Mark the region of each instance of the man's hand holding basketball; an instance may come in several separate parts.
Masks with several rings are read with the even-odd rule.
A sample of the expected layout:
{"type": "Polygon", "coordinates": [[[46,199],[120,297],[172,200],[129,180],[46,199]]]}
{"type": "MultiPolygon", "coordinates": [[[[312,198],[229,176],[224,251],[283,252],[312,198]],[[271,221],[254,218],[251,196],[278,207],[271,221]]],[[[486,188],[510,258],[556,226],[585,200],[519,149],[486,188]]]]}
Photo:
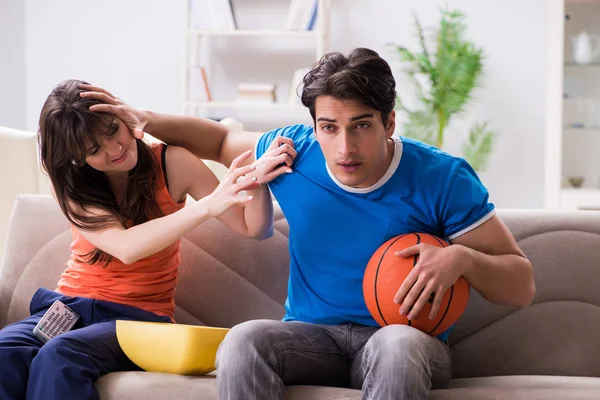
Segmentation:
{"type": "Polygon", "coordinates": [[[397,304],[401,304],[400,315],[406,315],[409,320],[415,319],[423,307],[433,295],[433,302],[428,318],[433,320],[436,316],[445,293],[448,288],[455,284],[459,277],[464,274],[466,266],[470,261],[468,248],[460,245],[453,245],[443,248],[422,243],[395,253],[395,255],[402,257],[418,256],[418,261],[399,289],[394,299],[397,304]]]}

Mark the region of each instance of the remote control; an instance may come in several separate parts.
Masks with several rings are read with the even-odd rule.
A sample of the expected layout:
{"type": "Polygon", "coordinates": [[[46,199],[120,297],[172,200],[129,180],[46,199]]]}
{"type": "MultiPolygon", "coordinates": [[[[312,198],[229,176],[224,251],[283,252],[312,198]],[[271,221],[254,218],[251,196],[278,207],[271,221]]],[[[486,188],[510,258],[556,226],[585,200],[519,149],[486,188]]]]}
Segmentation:
{"type": "Polygon", "coordinates": [[[35,327],[33,331],[33,334],[44,343],[57,336],[70,330],[75,324],[79,318],[79,315],[70,308],[57,299],[44,315],[35,327]]]}

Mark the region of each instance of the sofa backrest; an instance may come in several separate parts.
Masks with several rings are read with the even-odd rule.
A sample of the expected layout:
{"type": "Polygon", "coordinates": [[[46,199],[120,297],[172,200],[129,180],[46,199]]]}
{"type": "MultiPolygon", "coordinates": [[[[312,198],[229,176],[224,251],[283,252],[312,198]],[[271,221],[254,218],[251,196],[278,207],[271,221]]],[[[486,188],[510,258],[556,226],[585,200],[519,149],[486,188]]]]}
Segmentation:
{"type": "MultiPolygon", "coordinates": [[[[183,323],[228,327],[248,319],[266,318],[277,319],[284,315],[283,305],[286,295],[289,260],[287,249],[287,225],[278,212],[273,237],[262,242],[241,237],[233,233],[216,219],[209,220],[185,236],[181,245],[182,262],[176,294],[176,321],[183,323]]],[[[17,197],[9,225],[9,232],[5,255],[0,273],[0,327],[28,316],[29,301],[37,288],[42,287],[54,289],[70,255],[71,229],[55,201],[48,195],[23,195],[17,197]]]]}
{"type": "Polygon", "coordinates": [[[494,305],[486,301],[477,293],[471,290],[471,297],[465,313],[450,336],[453,360],[453,373],[455,377],[525,374],[587,376],[600,377],[600,342],[598,336],[600,325],[600,212],[593,211],[511,210],[498,210],[498,214],[508,227],[533,265],[536,285],[536,295],[531,306],[521,309],[516,309],[494,305]]]}
{"type": "Polygon", "coordinates": [[[18,130],[0,126],[0,171],[2,171],[2,188],[0,192],[0,260],[3,253],[6,239],[7,227],[15,197],[19,194],[24,193],[36,194],[43,193],[49,193],[47,178],[41,171],[38,164],[37,137],[36,133],[18,130]]]}
{"type": "MultiPolygon", "coordinates": [[[[596,336],[600,329],[600,214],[592,211],[566,211],[498,210],[499,214],[515,236],[534,266],[537,291],[533,304],[529,308],[519,309],[492,305],[472,290],[468,308],[450,336],[455,377],[467,377],[518,374],[534,374],[600,376],[600,348],[596,336]]],[[[176,319],[181,323],[229,327],[248,319],[265,318],[278,319],[282,317],[286,294],[289,258],[287,247],[288,226],[280,211],[276,210],[276,229],[273,237],[264,242],[238,237],[217,220],[207,221],[185,236],[182,242],[182,262],[176,296],[176,319]]],[[[71,233],[67,222],[51,196],[27,195],[17,197],[11,220],[5,257],[0,273],[0,326],[27,317],[30,297],[38,287],[54,288],[68,258],[71,233]]]]}

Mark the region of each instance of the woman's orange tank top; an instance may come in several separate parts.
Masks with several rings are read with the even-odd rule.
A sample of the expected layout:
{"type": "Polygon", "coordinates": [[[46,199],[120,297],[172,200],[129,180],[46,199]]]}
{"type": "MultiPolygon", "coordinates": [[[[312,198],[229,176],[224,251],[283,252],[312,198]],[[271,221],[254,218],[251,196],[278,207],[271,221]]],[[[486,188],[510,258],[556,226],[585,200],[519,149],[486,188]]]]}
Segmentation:
{"type": "MultiPolygon", "coordinates": [[[[175,308],[174,295],[178,277],[178,268],[180,264],[180,240],[152,255],[129,265],[124,264],[114,257],[107,267],[100,264],[92,265],[80,260],[85,260],[85,255],[96,249],[79,232],[76,228],[72,227],[73,240],[71,244],[71,256],[66,269],[59,280],[57,291],[68,296],[79,296],[118,303],[142,309],[162,316],[166,316],[174,321],[174,312],[175,308]]],[[[170,195],[163,175],[161,172],[156,193],[157,203],[165,216],[183,208],[184,204],[175,202],[170,195]]],[[[162,156],[164,144],[152,144],[151,148],[162,168],[163,160],[162,156]]]]}

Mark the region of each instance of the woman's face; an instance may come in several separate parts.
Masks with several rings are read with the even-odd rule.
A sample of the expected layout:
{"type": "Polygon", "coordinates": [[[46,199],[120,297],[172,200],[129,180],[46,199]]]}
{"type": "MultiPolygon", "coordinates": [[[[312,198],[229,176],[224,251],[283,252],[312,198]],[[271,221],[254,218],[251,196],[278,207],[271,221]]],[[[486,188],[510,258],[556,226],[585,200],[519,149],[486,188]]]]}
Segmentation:
{"type": "Polygon", "coordinates": [[[92,148],[87,150],[86,163],[95,169],[104,172],[128,172],[136,166],[138,156],[136,139],[131,134],[127,127],[120,119],[115,118],[109,126],[109,134],[101,139],[99,148],[92,148]]]}

